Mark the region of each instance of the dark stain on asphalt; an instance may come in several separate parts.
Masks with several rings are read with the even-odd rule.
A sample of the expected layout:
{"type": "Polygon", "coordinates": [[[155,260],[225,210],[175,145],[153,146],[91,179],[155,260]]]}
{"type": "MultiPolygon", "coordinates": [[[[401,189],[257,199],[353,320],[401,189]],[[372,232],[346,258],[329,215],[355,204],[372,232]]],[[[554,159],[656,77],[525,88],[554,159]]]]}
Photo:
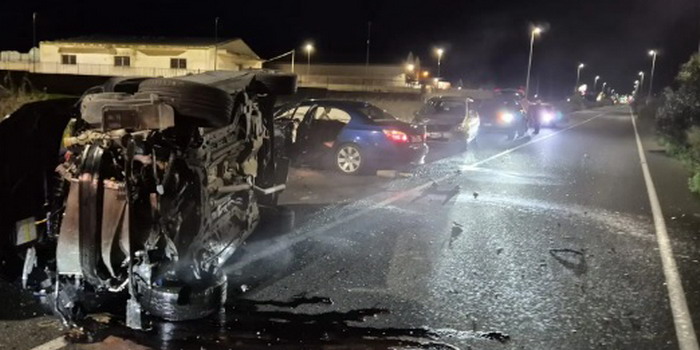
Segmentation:
{"type": "Polygon", "coordinates": [[[451,249],[455,240],[462,234],[463,230],[463,226],[457,222],[453,222],[453,227],[452,225],[451,233],[448,244],[449,248],[451,249]]]}
{"type": "Polygon", "coordinates": [[[587,266],[585,254],[581,251],[576,250],[567,248],[561,249],[550,249],[549,252],[551,256],[561,264],[561,265],[570,270],[576,275],[579,276],[587,272],[587,266]]]}
{"type": "MultiPolygon", "coordinates": [[[[390,312],[384,308],[369,308],[308,314],[289,310],[305,304],[328,305],[333,302],[328,298],[299,295],[287,301],[237,299],[227,306],[221,314],[200,320],[181,322],[170,322],[154,319],[147,320],[151,328],[147,331],[132,330],[124,326],[123,317],[113,316],[107,324],[88,317],[80,322],[80,333],[75,333],[68,339],[75,345],[101,342],[110,337],[115,337],[147,347],[164,350],[185,350],[245,348],[250,349],[299,349],[323,349],[334,346],[368,349],[410,348],[425,349],[457,349],[452,345],[438,340],[446,331],[426,328],[377,328],[356,326],[369,318],[375,319],[390,312]]],[[[472,332],[462,338],[495,340],[502,343],[508,341],[510,336],[494,331],[484,332],[472,332]]]]}

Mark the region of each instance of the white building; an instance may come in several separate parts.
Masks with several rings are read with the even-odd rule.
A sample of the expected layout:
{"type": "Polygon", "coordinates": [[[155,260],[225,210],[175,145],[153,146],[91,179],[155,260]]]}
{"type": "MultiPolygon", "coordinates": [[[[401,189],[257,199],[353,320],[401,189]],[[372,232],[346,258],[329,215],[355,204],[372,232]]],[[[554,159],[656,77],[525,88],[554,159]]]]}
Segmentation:
{"type": "Polygon", "coordinates": [[[256,68],[261,68],[263,60],[246,44],[240,39],[222,39],[217,41],[212,38],[171,38],[86,36],[68,39],[40,42],[38,61],[14,59],[17,55],[8,53],[0,54],[0,70],[23,70],[39,73],[114,76],[126,75],[145,76],[173,76],[212,70],[238,70],[256,68]]]}

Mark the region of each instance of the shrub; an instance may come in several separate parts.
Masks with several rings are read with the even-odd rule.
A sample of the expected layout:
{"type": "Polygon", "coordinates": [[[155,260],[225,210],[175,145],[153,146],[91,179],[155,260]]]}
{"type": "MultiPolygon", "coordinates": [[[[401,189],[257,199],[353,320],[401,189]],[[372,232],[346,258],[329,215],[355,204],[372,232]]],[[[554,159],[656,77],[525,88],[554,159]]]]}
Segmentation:
{"type": "Polygon", "coordinates": [[[0,85],[0,120],[2,120],[5,116],[10,114],[24,104],[49,98],[49,95],[45,93],[37,91],[33,88],[30,82],[25,78],[19,86],[16,86],[8,74],[0,85]]]}
{"type": "Polygon", "coordinates": [[[689,181],[689,188],[696,193],[700,193],[700,54],[694,54],[687,63],[683,64],[676,78],[677,90],[666,88],[663,93],[663,102],[658,108],[646,113],[656,112],[656,119],[657,129],[666,142],[670,154],[675,156],[683,161],[693,173],[689,181]]]}

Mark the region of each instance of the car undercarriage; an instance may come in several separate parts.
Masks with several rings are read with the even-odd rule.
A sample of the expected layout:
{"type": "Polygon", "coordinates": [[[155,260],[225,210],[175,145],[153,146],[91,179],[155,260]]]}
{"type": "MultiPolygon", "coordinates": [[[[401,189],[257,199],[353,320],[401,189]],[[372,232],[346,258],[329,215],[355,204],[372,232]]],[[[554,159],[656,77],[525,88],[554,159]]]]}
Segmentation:
{"type": "MultiPolygon", "coordinates": [[[[14,228],[4,221],[2,229],[14,249],[3,253],[23,260],[22,281],[25,288],[31,289],[69,325],[81,317],[97,295],[108,295],[126,299],[126,321],[130,328],[143,329],[143,315],[151,315],[170,320],[184,320],[204,317],[220,310],[226,297],[226,279],[221,267],[258,225],[261,209],[275,208],[277,195],[284,189],[288,163],[282,147],[285,136],[275,129],[271,115],[275,94],[294,92],[295,76],[263,72],[211,72],[198,75],[167,79],[114,79],[87,92],[73,106],[53,164],[49,161],[44,170],[41,204],[13,214],[14,228]],[[25,226],[36,222],[36,232],[24,241],[7,231],[24,232],[25,226]]],[[[6,205],[21,193],[12,191],[2,195],[6,205]]],[[[21,179],[5,174],[3,181],[21,183],[21,179]]]]}

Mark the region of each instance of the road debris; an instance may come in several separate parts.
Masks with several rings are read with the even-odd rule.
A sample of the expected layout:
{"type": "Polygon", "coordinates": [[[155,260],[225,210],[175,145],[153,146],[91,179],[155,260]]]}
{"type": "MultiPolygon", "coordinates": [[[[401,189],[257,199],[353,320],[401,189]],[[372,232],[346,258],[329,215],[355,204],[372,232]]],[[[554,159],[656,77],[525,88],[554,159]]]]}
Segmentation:
{"type": "Polygon", "coordinates": [[[398,174],[399,173],[395,170],[377,170],[376,174],[378,177],[391,178],[396,178],[398,174]]]}
{"type": "Polygon", "coordinates": [[[510,336],[501,332],[495,331],[492,331],[488,332],[482,332],[479,337],[485,338],[491,340],[496,340],[500,342],[501,343],[505,343],[510,340],[510,336]]]}

